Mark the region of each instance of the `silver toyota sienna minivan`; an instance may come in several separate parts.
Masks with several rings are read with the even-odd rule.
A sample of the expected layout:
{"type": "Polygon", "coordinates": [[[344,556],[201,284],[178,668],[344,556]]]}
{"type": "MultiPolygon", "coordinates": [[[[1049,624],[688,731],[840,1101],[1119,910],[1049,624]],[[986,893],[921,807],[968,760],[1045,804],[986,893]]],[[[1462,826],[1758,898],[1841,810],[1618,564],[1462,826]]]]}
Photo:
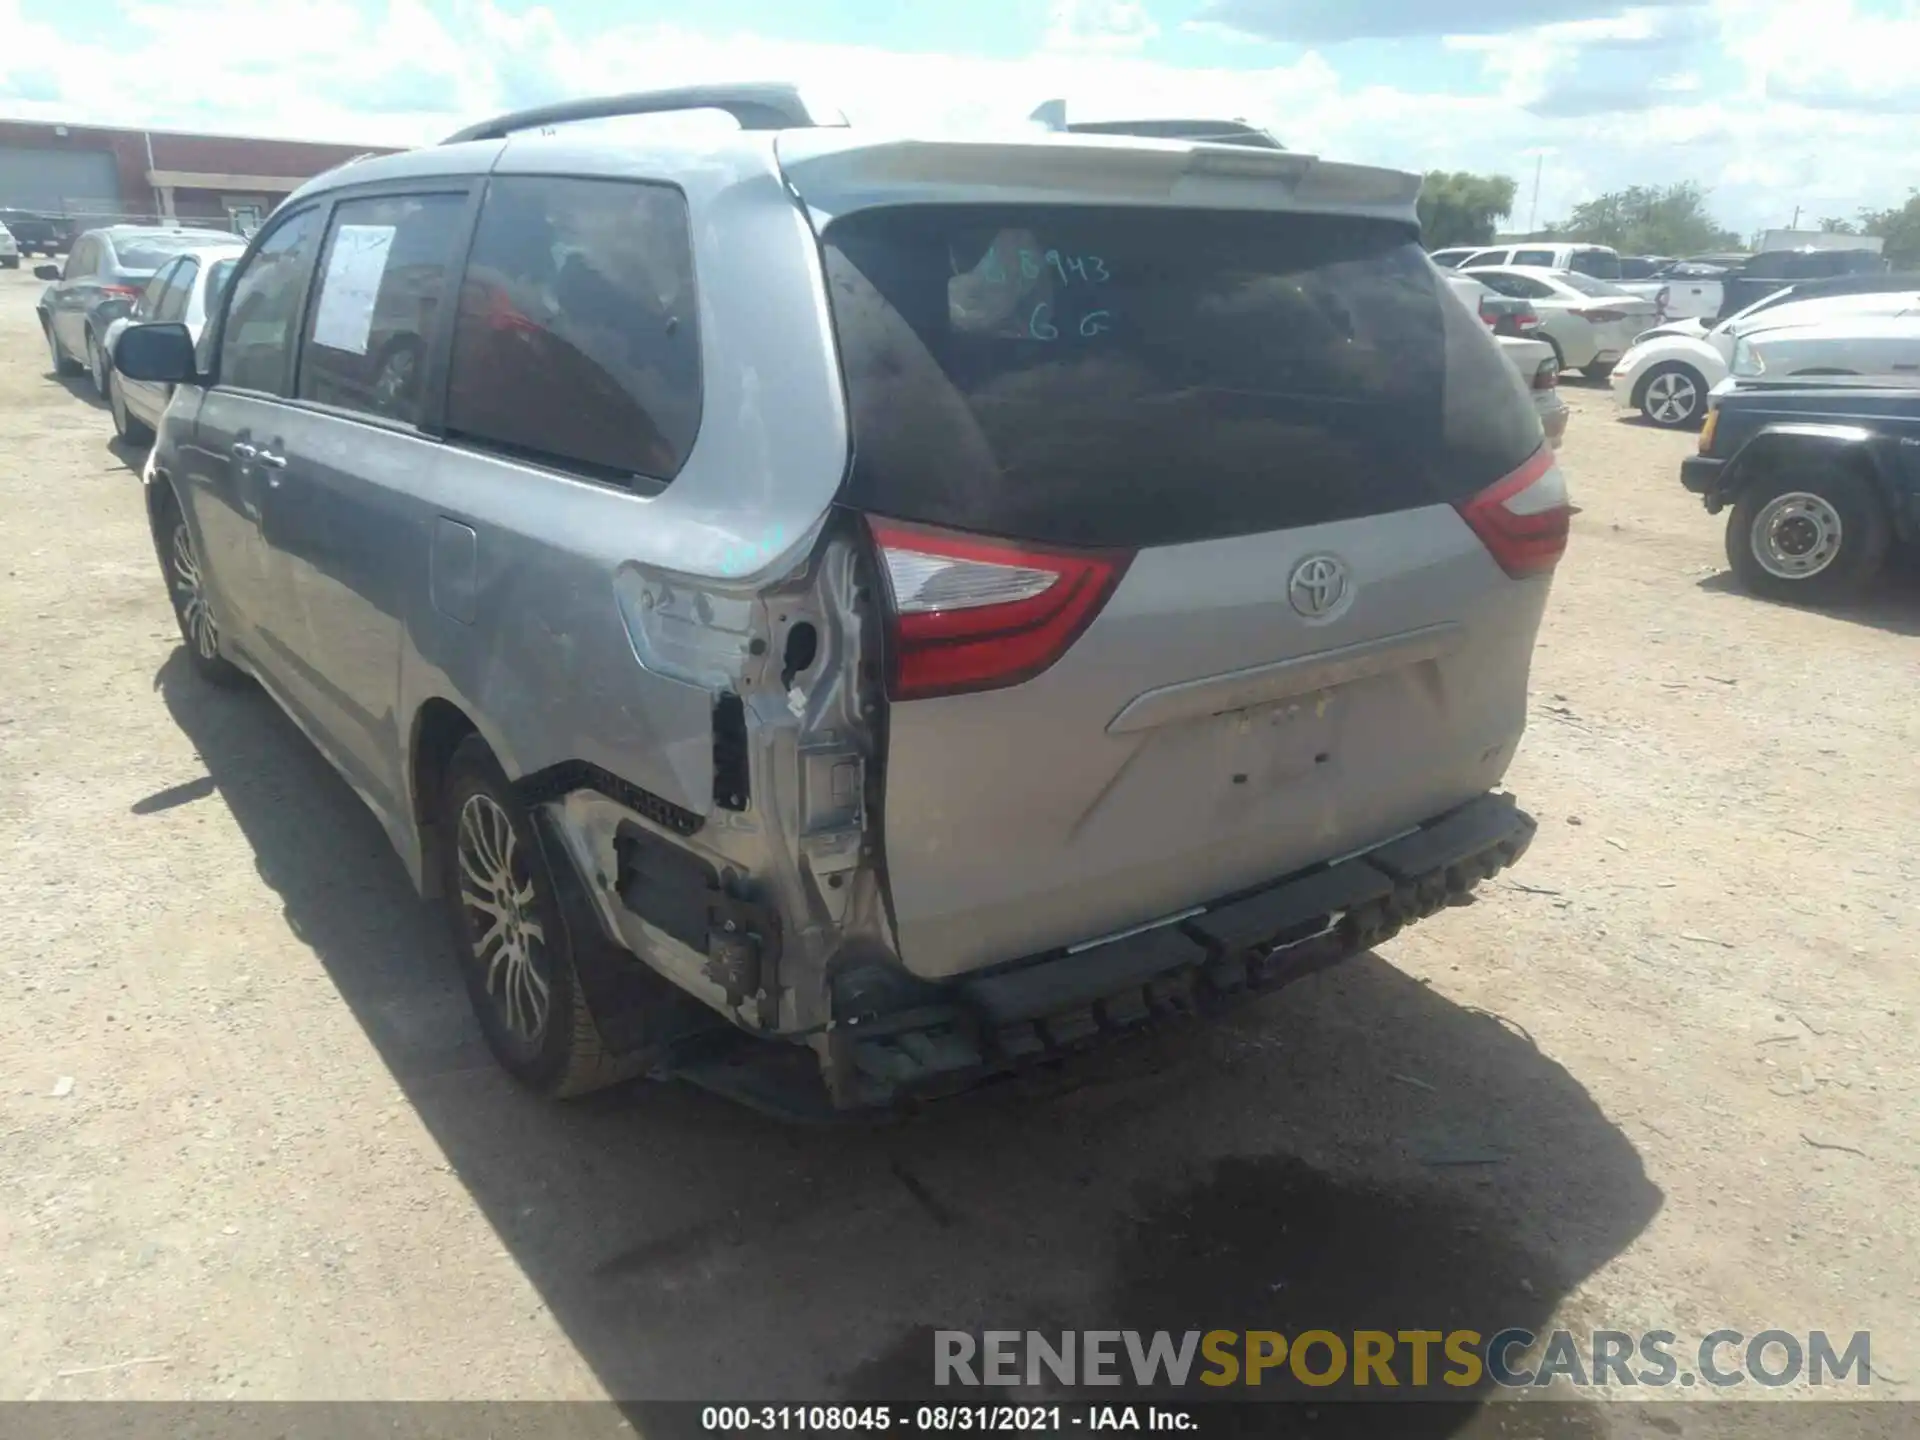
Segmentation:
{"type": "Polygon", "coordinates": [[[1452,299],[1418,243],[1417,177],[1236,144],[1067,132],[915,140],[822,122],[791,87],[751,85],[570,103],[477,125],[438,147],[351,163],[297,191],[255,236],[197,350],[181,326],[134,325],[117,339],[119,373],[176,387],[145,473],[154,538],[190,656],[208,682],[258,681],[378,815],[422,894],[445,902],[479,1024],[504,1067],[542,1092],[571,1095],[640,1071],[692,1073],[779,1040],[833,1107],[860,1108],[962,1087],[1166,1015],[1209,1010],[1383,941],[1520,856],[1534,823],[1497,789],[1523,732],[1534,638],[1568,531],[1567,494],[1530,402],[1482,325],[1452,299]],[[581,122],[695,107],[731,112],[741,129],[692,140],[581,122]]]}

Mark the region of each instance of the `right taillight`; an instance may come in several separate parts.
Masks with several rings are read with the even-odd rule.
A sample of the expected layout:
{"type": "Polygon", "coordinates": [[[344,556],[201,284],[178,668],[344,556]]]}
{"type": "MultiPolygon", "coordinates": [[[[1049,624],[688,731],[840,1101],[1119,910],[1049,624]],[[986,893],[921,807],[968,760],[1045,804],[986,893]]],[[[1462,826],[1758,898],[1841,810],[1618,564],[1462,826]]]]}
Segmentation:
{"type": "Polygon", "coordinates": [[[897,701],[1003,688],[1031,678],[1054,664],[1096,617],[1133,558],[1130,552],[1069,552],[874,519],[869,524],[887,586],[888,694],[897,701]]]}
{"type": "Polygon", "coordinates": [[[1550,449],[1543,448],[1516,470],[1466,501],[1456,502],[1456,508],[1509,577],[1520,578],[1552,570],[1566,550],[1570,528],[1571,508],[1564,480],[1550,449]]]}

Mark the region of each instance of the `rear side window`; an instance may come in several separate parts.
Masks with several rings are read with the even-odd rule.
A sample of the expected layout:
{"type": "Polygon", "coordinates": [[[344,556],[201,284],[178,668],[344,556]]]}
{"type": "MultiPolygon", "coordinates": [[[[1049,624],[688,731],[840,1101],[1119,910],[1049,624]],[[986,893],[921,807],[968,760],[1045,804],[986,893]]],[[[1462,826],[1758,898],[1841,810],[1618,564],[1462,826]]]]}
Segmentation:
{"type": "Polygon", "coordinates": [[[633,181],[542,177],[501,177],[489,182],[460,295],[449,377],[446,424],[449,435],[617,483],[664,483],[679,474],[698,430],[701,406],[700,353],[688,210],[682,193],[668,186],[633,181]]]}
{"type": "Polygon", "coordinates": [[[1516,250],[1510,263],[1517,265],[1551,268],[1555,268],[1555,256],[1553,251],[1545,249],[1516,250]]]}
{"type": "Polygon", "coordinates": [[[467,197],[457,193],[371,198],[338,204],[319,271],[297,382],[300,398],[409,424],[417,423],[427,342],[444,300],[449,272],[456,262],[455,248],[462,236],[467,197]]]}
{"type": "Polygon", "coordinates": [[[1617,254],[1606,250],[1594,249],[1576,249],[1570,257],[1569,269],[1579,273],[1610,281],[1622,279],[1620,259],[1617,254]]]}
{"type": "Polygon", "coordinates": [[[271,232],[237,275],[220,340],[218,379],[220,385],[283,395],[289,376],[289,360],[296,335],[306,281],[319,247],[320,221],[317,208],[296,212],[271,232]]]}
{"type": "Polygon", "coordinates": [[[1464,498],[1520,465],[1541,443],[1537,420],[1482,322],[1450,297],[1408,227],[1339,217],[1066,206],[877,209],[836,220],[823,234],[830,295],[853,416],[854,454],[846,498],[872,514],[1068,546],[1161,545],[1321,523],[1464,498]]]}

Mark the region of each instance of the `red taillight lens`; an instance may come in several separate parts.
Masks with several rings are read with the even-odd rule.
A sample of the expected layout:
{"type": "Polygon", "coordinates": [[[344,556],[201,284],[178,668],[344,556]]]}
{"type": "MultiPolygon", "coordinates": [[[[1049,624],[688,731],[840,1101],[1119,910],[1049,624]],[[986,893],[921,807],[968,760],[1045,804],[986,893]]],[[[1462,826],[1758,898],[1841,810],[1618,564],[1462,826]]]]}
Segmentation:
{"type": "Polygon", "coordinates": [[[1596,308],[1573,311],[1577,316],[1591,322],[1600,323],[1619,321],[1628,318],[1627,313],[1613,309],[1596,308]]]}
{"type": "Polygon", "coordinates": [[[889,695],[897,701],[995,689],[1020,683],[1046,670],[1062,656],[1106,603],[1132,559],[1131,552],[1063,552],[873,519],[870,526],[888,588],[889,695]]]}
{"type": "Polygon", "coordinates": [[[1529,309],[1520,313],[1516,318],[1517,329],[1524,333],[1528,331],[1536,330],[1542,325],[1541,316],[1529,309]]]}
{"type": "Polygon", "coordinates": [[[116,284],[108,284],[100,287],[100,294],[106,298],[133,301],[138,299],[141,292],[138,288],[116,284]]]}
{"type": "Polygon", "coordinates": [[[1572,513],[1565,484],[1551,450],[1544,447],[1520,468],[1464,502],[1456,502],[1456,508],[1509,577],[1519,578],[1552,570],[1566,550],[1572,513]]]}

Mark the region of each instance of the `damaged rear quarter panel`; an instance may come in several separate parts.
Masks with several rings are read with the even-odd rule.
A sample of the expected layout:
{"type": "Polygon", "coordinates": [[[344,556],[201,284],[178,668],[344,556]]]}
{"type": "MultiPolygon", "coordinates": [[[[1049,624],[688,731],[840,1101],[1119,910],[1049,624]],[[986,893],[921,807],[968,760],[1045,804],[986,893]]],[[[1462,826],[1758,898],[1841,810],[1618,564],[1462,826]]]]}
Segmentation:
{"type": "Polygon", "coordinates": [[[637,576],[670,578],[679,593],[750,596],[760,582],[803,556],[839,485],[848,453],[844,404],[814,234],[780,178],[771,147],[678,155],[660,145],[623,159],[598,146],[557,136],[509,142],[493,173],[580,175],[653,182],[670,175],[687,200],[694,253],[702,386],[702,424],[681,472],[656,495],[574,477],[493,452],[448,442],[441,462],[415,478],[408,522],[418,527],[423,562],[433,526],[443,516],[476,532],[471,623],[441,613],[418,576],[401,663],[401,713],[410,717],[431,697],[447,699],[472,717],[513,779],[570,761],[587,761],[698,815],[712,809],[712,704],[728,666],[649,668],[637,652],[619,598],[637,576]]]}

